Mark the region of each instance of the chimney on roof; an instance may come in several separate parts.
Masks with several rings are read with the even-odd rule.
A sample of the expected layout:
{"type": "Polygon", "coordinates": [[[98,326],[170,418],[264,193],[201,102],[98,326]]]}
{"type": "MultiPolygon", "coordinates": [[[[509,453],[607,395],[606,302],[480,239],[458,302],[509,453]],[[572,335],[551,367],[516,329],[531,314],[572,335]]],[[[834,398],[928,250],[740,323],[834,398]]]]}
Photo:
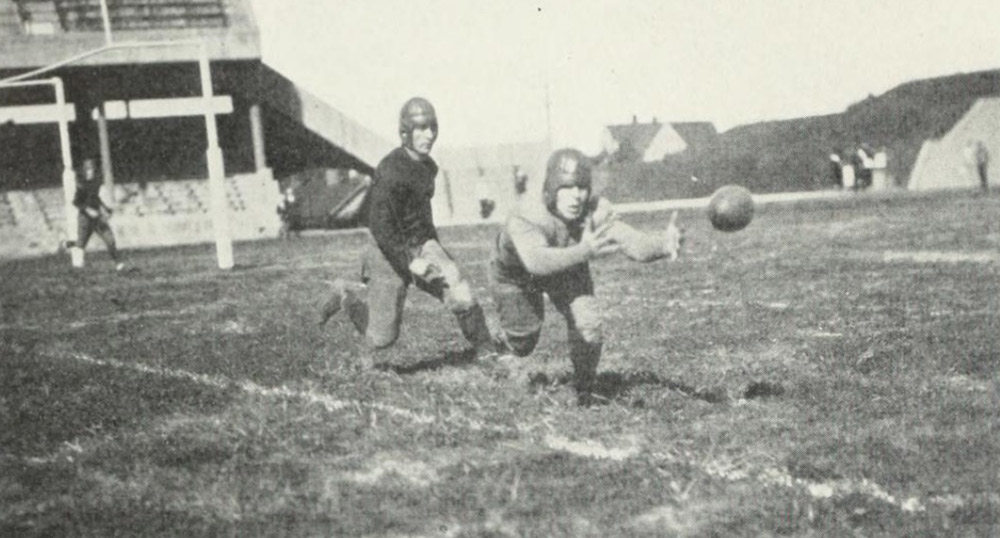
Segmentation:
{"type": "Polygon", "coordinates": [[[633,115],[633,124],[638,124],[637,115],[633,115]]]}
{"type": "Polygon", "coordinates": [[[652,119],[652,124],[656,125],[658,122],[657,118],[654,116],[652,119]]]}

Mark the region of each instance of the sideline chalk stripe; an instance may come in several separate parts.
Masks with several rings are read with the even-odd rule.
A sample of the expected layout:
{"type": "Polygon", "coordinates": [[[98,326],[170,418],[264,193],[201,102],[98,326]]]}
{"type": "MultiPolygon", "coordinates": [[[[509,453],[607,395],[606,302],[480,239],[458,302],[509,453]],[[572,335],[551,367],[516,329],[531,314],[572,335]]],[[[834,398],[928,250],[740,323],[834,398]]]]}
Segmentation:
{"type": "MultiPolygon", "coordinates": [[[[375,410],[421,424],[429,424],[437,421],[437,417],[385,404],[336,399],[329,395],[313,391],[294,390],[287,387],[265,387],[249,381],[234,381],[224,376],[200,374],[187,371],[149,366],[141,363],[126,363],[112,359],[98,359],[79,352],[48,353],[58,358],[67,358],[90,364],[130,370],[153,375],[186,380],[203,385],[224,389],[235,386],[246,393],[265,397],[288,398],[322,405],[329,411],[358,408],[363,405],[375,410]]],[[[708,475],[732,482],[750,480],[764,484],[804,489],[811,496],[818,499],[862,494],[882,501],[908,513],[925,511],[926,504],[939,504],[937,499],[930,498],[923,502],[917,496],[899,500],[878,484],[867,479],[860,480],[842,479],[824,482],[815,482],[791,476],[785,469],[764,468],[756,472],[721,460],[696,462],[695,466],[708,475]]],[[[542,441],[541,445],[550,449],[593,459],[608,459],[620,461],[642,456],[643,451],[635,442],[624,448],[609,448],[597,442],[584,440],[573,441],[558,435],[548,434],[542,441]]],[[[653,452],[651,456],[667,461],[678,459],[667,454],[653,452]]],[[[484,424],[468,419],[467,426],[474,430],[483,429],[484,424]]],[[[36,463],[43,463],[56,457],[30,459],[36,463]]],[[[524,432],[531,431],[530,427],[519,425],[517,429],[524,432]]]]}

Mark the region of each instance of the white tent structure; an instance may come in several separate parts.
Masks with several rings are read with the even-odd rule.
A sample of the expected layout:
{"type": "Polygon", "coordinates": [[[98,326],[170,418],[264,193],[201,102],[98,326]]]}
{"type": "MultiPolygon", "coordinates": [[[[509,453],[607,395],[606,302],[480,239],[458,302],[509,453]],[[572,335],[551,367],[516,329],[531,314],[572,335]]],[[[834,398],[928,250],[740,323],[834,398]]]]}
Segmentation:
{"type": "Polygon", "coordinates": [[[979,188],[980,184],[976,167],[970,156],[970,145],[980,141],[985,146],[992,162],[988,169],[988,181],[991,186],[1000,186],[1000,98],[981,98],[976,102],[948,133],[939,139],[929,139],[925,141],[919,153],[908,182],[908,189],[915,191],[946,189],[979,188]]]}

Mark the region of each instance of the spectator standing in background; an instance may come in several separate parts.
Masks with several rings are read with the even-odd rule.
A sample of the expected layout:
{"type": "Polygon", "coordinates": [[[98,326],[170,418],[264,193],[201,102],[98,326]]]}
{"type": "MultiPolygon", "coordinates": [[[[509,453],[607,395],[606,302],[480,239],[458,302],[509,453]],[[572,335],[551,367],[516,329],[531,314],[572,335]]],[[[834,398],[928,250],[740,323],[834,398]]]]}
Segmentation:
{"type": "Polygon", "coordinates": [[[842,165],[842,181],[843,189],[848,190],[857,190],[855,171],[855,166],[850,162],[854,159],[851,159],[842,165]]]}
{"type": "Polygon", "coordinates": [[[280,199],[278,204],[277,211],[281,220],[281,225],[279,231],[279,238],[285,239],[289,239],[293,234],[297,236],[300,234],[298,223],[298,205],[293,186],[289,185],[280,199]]]}
{"type": "Polygon", "coordinates": [[[829,154],[829,176],[832,183],[839,189],[844,189],[843,174],[843,165],[839,154],[835,150],[829,154]]]}
{"type": "Polygon", "coordinates": [[[874,154],[872,160],[872,188],[878,190],[886,190],[891,187],[888,166],[888,155],[885,147],[881,147],[874,154]]]}
{"type": "Polygon", "coordinates": [[[476,195],[479,206],[479,214],[482,219],[488,219],[492,214],[496,207],[496,202],[493,196],[489,185],[488,180],[485,176],[481,175],[477,180],[476,189],[476,195]]]}
{"type": "Polygon", "coordinates": [[[856,149],[852,160],[855,168],[855,184],[856,190],[866,190],[872,185],[872,158],[870,150],[863,144],[859,144],[856,149]]]}
{"type": "Polygon", "coordinates": [[[989,157],[989,152],[986,146],[981,140],[977,140],[974,145],[974,156],[975,168],[980,185],[981,191],[985,193],[989,191],[988,171],[989,157]]]}

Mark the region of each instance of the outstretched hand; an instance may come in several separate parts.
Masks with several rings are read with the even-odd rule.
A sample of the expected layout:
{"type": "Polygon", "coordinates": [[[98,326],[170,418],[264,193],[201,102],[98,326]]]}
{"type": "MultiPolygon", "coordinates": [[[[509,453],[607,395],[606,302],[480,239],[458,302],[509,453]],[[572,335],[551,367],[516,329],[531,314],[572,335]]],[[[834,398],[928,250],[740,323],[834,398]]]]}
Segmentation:
{"type": "Polygon", "coordinates": [[[592,220],[588,220],[584,227],[580,242],[585,245],[588,251],[588,259],[594,259],[612,253],[618,250],[618,245],[608,232],[614,222],[606,222],[595,228],[592,220]]]}
{"type": "Polygon", "coordinates": [[[676,224],[678,213],[676,209],[672,214],[665,230],[665,249],[669,256],[670,260],[675,260],[679,257],[680,251],[685,239],[683,229],[678,227],[676,224]]]}

